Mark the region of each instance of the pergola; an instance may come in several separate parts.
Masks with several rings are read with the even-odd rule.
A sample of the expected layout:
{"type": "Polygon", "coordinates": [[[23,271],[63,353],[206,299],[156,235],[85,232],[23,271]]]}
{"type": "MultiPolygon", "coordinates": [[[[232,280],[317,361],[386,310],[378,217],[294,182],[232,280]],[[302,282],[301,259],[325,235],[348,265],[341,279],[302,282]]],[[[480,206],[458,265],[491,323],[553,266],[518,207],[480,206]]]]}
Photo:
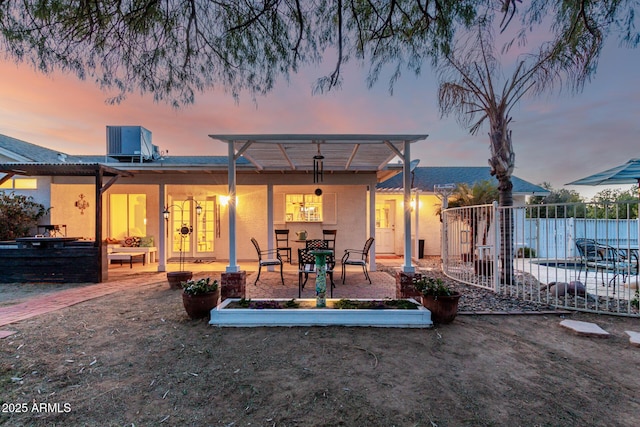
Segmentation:
{"type": "Polygon", "coordinates": [[[6,163],[0,165],[0,172],[5,174],[0,180],[0,184],[10,179],[15,175],[32,176],[77,176],[94,177],[95,181],[95,240],[93,246],[98,249],[97,256],[97,276],[100,283],[103,279],[103,262],[101,254],[102,240],[102,196],[106,190],[114,184],[119,177],[130,177],[134,175],[130,172],[121,170],[97,163],[62,163],[58,164],[44,163],[6,163]]]}
{"type": "MultiPolygon", "coordinates": [[[[410,147],[412,143],[426,139],[428,135],[424,134],[226,134],[211,134],[211,138],[228,144],[228,180],[230,201],[229,206],[229,264],[226,269],[228,273],[239,272],[236,251],[236,162],[242,156],[253,165],[257,173],[317,173],[318,163],[313,161],[322,156],[322,174],[344,174],[375,173],[378,182],[400,171],[388,163],[397,157],[402,163],[404,198],[404,259],[403,272],[414,273],[414,268],[411,264],[411,238],[410,147]]],[[[369,208],[371,213],[375,213],[375,188],[369,188],[369,208]]],[[[268,216],[269,227],[273,228],[273,205],[269,197],[268,216]]],[[[369,236],[375,235],[375,222],[370,220],[369,236]]],[[[271,228],[268,233],[274,234],[271,228]]]]}
{"type": "Polygon", "coordinates": [[[102,237],[102,232],[100,224],[102,223],[102,194],[120,177],[132,177],[132,173],[96,163],[67,163],[61,164],[39,163],[8,163],[4,164],[0,164],[0,173],[5,173],[6,175],[0,178],[0,185],[16,175],[31,176],[86,176],[95,178],[95,202],[96,238],[95,243],[99,248],[102,237]],[[105,177],[109,178],[107,182],[103,183],[105,177]]]}

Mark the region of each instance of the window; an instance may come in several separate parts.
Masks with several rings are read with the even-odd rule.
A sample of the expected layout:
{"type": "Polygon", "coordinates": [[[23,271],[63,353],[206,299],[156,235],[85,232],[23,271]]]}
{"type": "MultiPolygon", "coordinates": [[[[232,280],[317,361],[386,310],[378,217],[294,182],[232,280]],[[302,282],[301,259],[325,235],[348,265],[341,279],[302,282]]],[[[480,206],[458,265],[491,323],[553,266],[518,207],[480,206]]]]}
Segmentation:
{"type": "Polygon", "coordinates": [[[285,197],[285,217],[286,221],[295,222],[322,222],[322,196],[317,196],[313,194],[287,194],[285,197]]]}
{"type": "Polygon", "coordinates": [[[0,188],[5,189],[17,189],[22,190],[26,189],[33,190],[37,189],[37,178],[14,178],[0,184],[0,188]]]}
{"type": "Polygon", "coordinates": [[[110,213],[109,217],[110,225],[110,237],[118,239],[123,239],[124,237],[131,236],[146,237],[146,194],[110,194],[110,213]]]}
{"type": "Polygon", "coordinates": [[[37,189],[37,179],[35,178],[17,178],[15,179],[14,180],[14,188],[17,189],[37,189]]]}

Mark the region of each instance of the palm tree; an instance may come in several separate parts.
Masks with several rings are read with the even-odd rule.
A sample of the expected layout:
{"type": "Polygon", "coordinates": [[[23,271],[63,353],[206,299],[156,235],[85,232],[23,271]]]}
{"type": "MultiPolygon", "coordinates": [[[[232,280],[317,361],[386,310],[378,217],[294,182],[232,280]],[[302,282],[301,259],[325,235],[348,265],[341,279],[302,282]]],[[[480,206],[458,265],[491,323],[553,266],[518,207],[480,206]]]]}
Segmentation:
{"type": "MultiPolygon", "coordinates": [[[[438,70],[440,84],[438,97],[440,109],[443,116],[454,113],[462,126],[469,128],[471,134],[475,135],[487,120],[489,124],[489,135],[491,156],[489,161],[491,175],[498,179],[499,207],[513,206],[512,185],[511,177],[515,166],[515,155],[512,142],[512,132],[509,127],[512,119],[511,110],[527,93],[538,94],[552,87],[554,83],[558,82],[566,69],[570,66],[567,61],[557,60],[563,54],[557,50],[545,51],[543,46],[536,55],[527,55],[519,57],[512,73],[500,86],[501,64],[494,52],[493,28],[490,15],[478,21],[474,31],[467,34],[467,38],[458,43],[450,53],[444,57],[438,70]]],[[[505,210],[500,222],[502,240],[501,244],[502,276],[504,283],[511,283],[513,276],[513,241],[513,223],[510,210],[505,210]]]]}

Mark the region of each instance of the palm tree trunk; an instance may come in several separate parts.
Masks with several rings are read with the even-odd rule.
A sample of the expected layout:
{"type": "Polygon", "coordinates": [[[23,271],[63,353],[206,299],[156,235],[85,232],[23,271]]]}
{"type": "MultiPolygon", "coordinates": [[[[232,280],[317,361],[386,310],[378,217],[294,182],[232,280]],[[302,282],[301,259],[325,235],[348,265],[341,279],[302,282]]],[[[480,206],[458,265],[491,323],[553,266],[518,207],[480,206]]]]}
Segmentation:
{"type": "MultiPolygon", "coordinates": [[[[502,269],[501,282],[508,285],[512,284],[514,279],[513,262],[514,255],[513,242],[513,233],[514,229],[513,218],[513,211],[510,209],[502,209],[500,217],[500,222],[501,250],[500,257],[503,268],[502,269]]],[[[499,203],[500,206],[513,206],[512,190],[500,190],[499,203]]],[[[511,178],[507,177],[504,182],[505,186],[512,187],[511,178]]],[[[500,185],[502,187],[502,180],[500,185]]]]}
{"type": "MultiPolygon", "coordinates": [[[[499,207],[509,207],[513,206],[513,197],[512,190],[513,186],[511,178],[515,163],[515,156],[513,149],[511,138],[511,133],[508,129],[508,119],[502,120],[501,116],[496,118],[499,120],[491,121],[491,133],[490,133],[492,157],[489,162],[492,169],[490,174],[495,175],[498,181],[499,201],[499,207]]],[[[512,213],[511,209],[506,209],[501,212],[500,218],[500,229],[501,245],[500,258],[502,266],[501,273],[501,282],[505,284],[512,284],[514,280],[513,263],[513,231],[514,227],[512,213]]]]}

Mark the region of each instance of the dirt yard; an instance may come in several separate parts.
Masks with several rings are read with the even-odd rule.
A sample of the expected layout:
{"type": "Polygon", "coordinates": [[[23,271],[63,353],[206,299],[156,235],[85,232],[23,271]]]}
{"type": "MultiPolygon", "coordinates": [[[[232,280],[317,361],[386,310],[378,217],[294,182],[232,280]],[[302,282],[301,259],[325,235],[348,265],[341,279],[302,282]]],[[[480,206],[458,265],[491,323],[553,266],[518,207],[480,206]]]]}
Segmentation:
{"type": "Polygon", "coordinates": [[[132,289],[1,328],[19,332],[0,341],[0,425],[22,426],[298,426],[637,426],[640,420],[640,348],[632,347],[624,330],[640,330],[638,319],[573,314],[572,319],[596,322],[612,335],[607,339],[579,337],[560,327],[560,315],[486,316],[459,315],[453,324],[424,330],[325,327],[218,329],[203,321],[190,321],[183,310],[179,291],[172,291],[165,282],[142,289],[132,289]]]}

